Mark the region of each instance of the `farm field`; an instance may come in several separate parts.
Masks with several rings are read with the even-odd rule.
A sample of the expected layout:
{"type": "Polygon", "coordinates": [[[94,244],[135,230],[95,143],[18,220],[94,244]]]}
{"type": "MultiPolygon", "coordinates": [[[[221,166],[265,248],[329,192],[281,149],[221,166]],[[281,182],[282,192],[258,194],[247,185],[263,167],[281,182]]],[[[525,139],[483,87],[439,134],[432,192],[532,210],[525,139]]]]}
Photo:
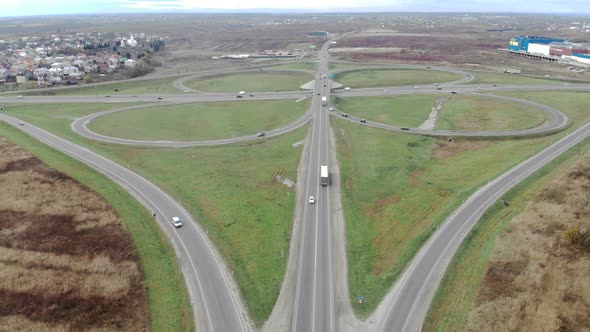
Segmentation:
{"type": "Polygon", "coordinates": [[[510,205],[497,204],[488,210],[460,247],[449,267],[436,294],[425,322],[424,331],[432,331],[477,329],[485,325],[487,329],[497,329],[506,327],[512,329],[531,328],[541,330],[547,328],[554,330],[563,329],[584,330],[590,326],[587,316],[590,284],[579,275],[587,275],[590,262],[587,246],[584,250],[584,236],[580,234],[580,225],[588,224],[587,218],[577,219],[575,213],[585,209],[583,189],[590,178],[587,166],[590,156],[590,145],[587,139],[545,167],[503,197],[510,205]],[[539,311],[529,303],[537,303],[544,309],[539,311]]]}
{"type": "Polygon", "coordinates": [[[3,190],[0,194],[0,237],[2,273],[0,312],[0,323],[9,330],[112,329],[140,330],[172,328],[176,330],[189,330],[193,324],[188,296],[172,250],[155,222],[145,223],[151,217],[128,193],[103,176],[72,159],[32,139],[11,126],[0,124],[0,156],[0,180],[3,190]],[[32,152],[28,152],[10,142],[15,142],[32,152]],[[12,223],[16,217],[21,223],[12,223]],[[61,172],[71,174],[73,178],[61,172]]]}
{"type": "Polygon", "coordinates": [[[175,140],[184,141],[228,138],[252,134],[280,127],[292,122],[304,114],[309,107],[309,101],[297,102],[293,100],[270,100],[268,101],[247,101],[199,103],[138,109],[115,113],[100,117],[90,123],[89,128],[94,131],[104,135],[130,139],[149,140],[175,140]]]}
{"type": "Polygon", "coordinates": [[[312,80],[314,76],[310,73],[296,72],[283,72],[277,71],[273,72],[263,71],[254,72],[240,73],[208,78],[201,78],[194,80],[188,81],[184,84],[190,88],[201,91],[218,92],[233,92],[237,93],[238,91],[255,92],[293,91],[299,90],[300,86],[312,80]]]}

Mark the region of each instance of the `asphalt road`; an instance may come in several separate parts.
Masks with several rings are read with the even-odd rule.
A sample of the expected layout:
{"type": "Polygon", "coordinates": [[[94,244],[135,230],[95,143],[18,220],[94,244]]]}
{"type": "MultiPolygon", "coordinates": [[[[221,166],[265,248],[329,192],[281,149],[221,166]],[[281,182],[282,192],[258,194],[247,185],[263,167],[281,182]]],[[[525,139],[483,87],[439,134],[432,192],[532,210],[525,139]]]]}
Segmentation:
{"type": "MultiPolygon", "coordinates": [[[[174,246],[190,295],[194,317],[199,331],[249,331],[249,325],[239,297],[237,288],[220,256],[201,228],[191,216],[176,200],[146,179],[126,168],[88,149],[75,144],[21,120],[0,113],[0,120],[12,125],[45,144],[82,162],[110,178],[131,193],[146,209],[155,213],[157,221],[168,236],[174,246]],[[184,224],[181,228],[174,228],[170,220],[175,216],[180,217],[184,224]]],[[[154,222],[152,219],[145,222],[154,222]]]]}
{"type": "Polygon", "coordinates": [[[447,219],[436,233],[431,236],[398,279],[391,293],[387,295],[376,311],[377,315],[385,313],[385,318],[377,324],[379,331],[420,331],[437,288],[447,267],[462,241],[471,229],[489,207],[517,184],[548,163],[584,139],[590,136],[590,122],[583,126],[529,159],[516,166],[476,192],[447,219]]]}
{"type": "Polygon", "coordinates": [[[327,106],[322,105],[322,95],[329,99],[329,78],[322,77],[328,74],[328,63],[326,53],[329,41],[322,46],[318,73],[316,77],[312,106],[313,114],[313,120],[308,161],[309,165],[305,189],[305,199],[313,196],[317,199],[315,204],[304,203],[302,234],[301,239],[302,243],[299,254],[298,271],[293,309],[291,331],[336,331],[335,314],[332,254],[332,248],[329,186],[321,186],[320,181],[320,165],[328,165],[329,153],[328,130],[329,122],[327,110],[327,106]]]}

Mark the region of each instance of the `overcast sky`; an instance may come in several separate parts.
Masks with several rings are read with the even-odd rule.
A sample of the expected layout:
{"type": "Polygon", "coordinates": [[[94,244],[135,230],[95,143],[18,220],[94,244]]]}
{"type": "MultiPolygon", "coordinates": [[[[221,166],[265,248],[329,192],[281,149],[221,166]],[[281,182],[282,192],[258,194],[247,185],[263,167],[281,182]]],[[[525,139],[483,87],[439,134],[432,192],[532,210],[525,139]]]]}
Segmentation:
{"type": "Polygon", "coordinates": [[[590,0],[522,0],[518,1],[510,0],[325,0],[321,1],[313,0],[167,0],[0,0],[0,17],[13,16],[90,13],[158,12],[191,12],[211,9],[234,10],[272,9],[283,10],[330,11],[404,11],[437,12],[453,11],[466,12],[494,12],[567,13],[590,13],[590,0]]]}

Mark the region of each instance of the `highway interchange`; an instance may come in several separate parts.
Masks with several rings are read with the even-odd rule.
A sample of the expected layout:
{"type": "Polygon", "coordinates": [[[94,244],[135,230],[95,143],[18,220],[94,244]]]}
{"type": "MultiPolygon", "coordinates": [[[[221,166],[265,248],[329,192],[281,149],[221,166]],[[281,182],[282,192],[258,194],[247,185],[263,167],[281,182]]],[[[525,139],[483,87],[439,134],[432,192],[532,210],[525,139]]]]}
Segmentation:
{"type": "MultiPolygon", "coordinates": [[[[539,127],[516,131],[499,131],[467,132],[426,130],[414,128],[403,130],[399,127],[372,122],[361,123],[366,126],[415,134],[437,136],[481,136],[486,137],[543,135],[562,130],[569,125],[567,116],[558,110],[547,106],[513,98],[480,94],[486,91],[590,90],[589,84],[550,85],[470,85],[471,75],[458,70],[434,67],[428,69],[450,71],[464,75],[460,80],[435,86],[370,88],[336,92],[331,92],[328,67],[328,41],[322,46],[313,91],[276,92],[256,93],[251,97],[247,95],[244,100],[292,99],[311,98],[311,105],[308,111],[291,124],[266,132],[266,139],[281,135],[312,122],[303,157],[305,173],[301,178],[303,195],[299,192],[297,206],[301,216],[299,234],[292,237],[300,240],[296,255],[290,255],[290,262],[295,268],[295,274],[284,278],[294,278],[293,289],[282,289],[278,301],[288,297],[288,310],[277,314],[280,329],[294,331],[339,331],[356,329],[382,331],[415,331],[420,329],[436,289],[449,262],[465,236],[489,206],[505,193],[529,175],[590,135],[590,124],[586,124],[544,150],[505,173],[476,192],[448,218],[425,244],[400,276],[392,289],[369,319],[354,326],[343,326],[338,316],[352,314],[336,310],[336,299],[346,294],[338,294],[334,264],[334,205],[332,191],[339,185],[321,186],[319,182],[319,165],[328,165],[331,173],[336,171],[330,157],[331,152],[329,115],[360,123],[360,118],[349,116],[344,118],[339,110],[329,111],[331,104],[322,105],[321,96],[371,96],[411,94],[460,94],[520,102],[548,113],[548,120],[539,127]],[[312,195],[316,197],[317,204],[307,204],[307,198],[312,195]]],[[[176,252],[188,287],[198,331],[248,331],[253,329],[235,282],[228,268],[199,225],[178,201],[138,174],[94,152],[23,121],[0,113],[0,119],[20,129],[44,143],[81,161],[112,179],[128,191],[150,211],[156,214],[156,219],[171,240],[176,252]],[[181,229],[175,230],[169,220],[174,216],[180,216],[185,222],[181,229]]],[[[22,99],[0,96],[0,103],[98,103],[147,102],[151,104],[116,108],[77,119],[71,124],[72,131],[90,139],[116,144],[176,147],[220,145],[261,139],[255,134],[219,140],[191,142],[129,140],[101,135],[88,129],[88,123],[100,116],[132,109],[199,102],[236,100],[236,94],[197,92],[183,85],[187,80],[212,74],[205,72],[177,80],[174,85],[186,93],[153,95],[85,96],[28,96],[22,99]]],[[[387,68],[424,68],[424,66],[386,66],[387,68]]]]}

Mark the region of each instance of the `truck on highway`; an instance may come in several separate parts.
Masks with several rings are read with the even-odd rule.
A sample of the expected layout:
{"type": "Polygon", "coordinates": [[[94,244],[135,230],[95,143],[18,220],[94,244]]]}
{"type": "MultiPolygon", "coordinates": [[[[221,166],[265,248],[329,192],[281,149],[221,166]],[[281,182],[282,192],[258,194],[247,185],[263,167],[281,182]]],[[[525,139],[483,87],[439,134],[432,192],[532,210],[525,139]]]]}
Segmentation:
{"type": "Polygon", "coordinates": [[[327,105],[327,98],[326,96],[322,96],[322,104],[323,106],[327,105]]]}
{"type": "Polygon", "coordinates": [[[320,168],[320,182],[322,186],[327,186],[329,182],[328,168],[327,165],[321,165],[320,168]]]}

